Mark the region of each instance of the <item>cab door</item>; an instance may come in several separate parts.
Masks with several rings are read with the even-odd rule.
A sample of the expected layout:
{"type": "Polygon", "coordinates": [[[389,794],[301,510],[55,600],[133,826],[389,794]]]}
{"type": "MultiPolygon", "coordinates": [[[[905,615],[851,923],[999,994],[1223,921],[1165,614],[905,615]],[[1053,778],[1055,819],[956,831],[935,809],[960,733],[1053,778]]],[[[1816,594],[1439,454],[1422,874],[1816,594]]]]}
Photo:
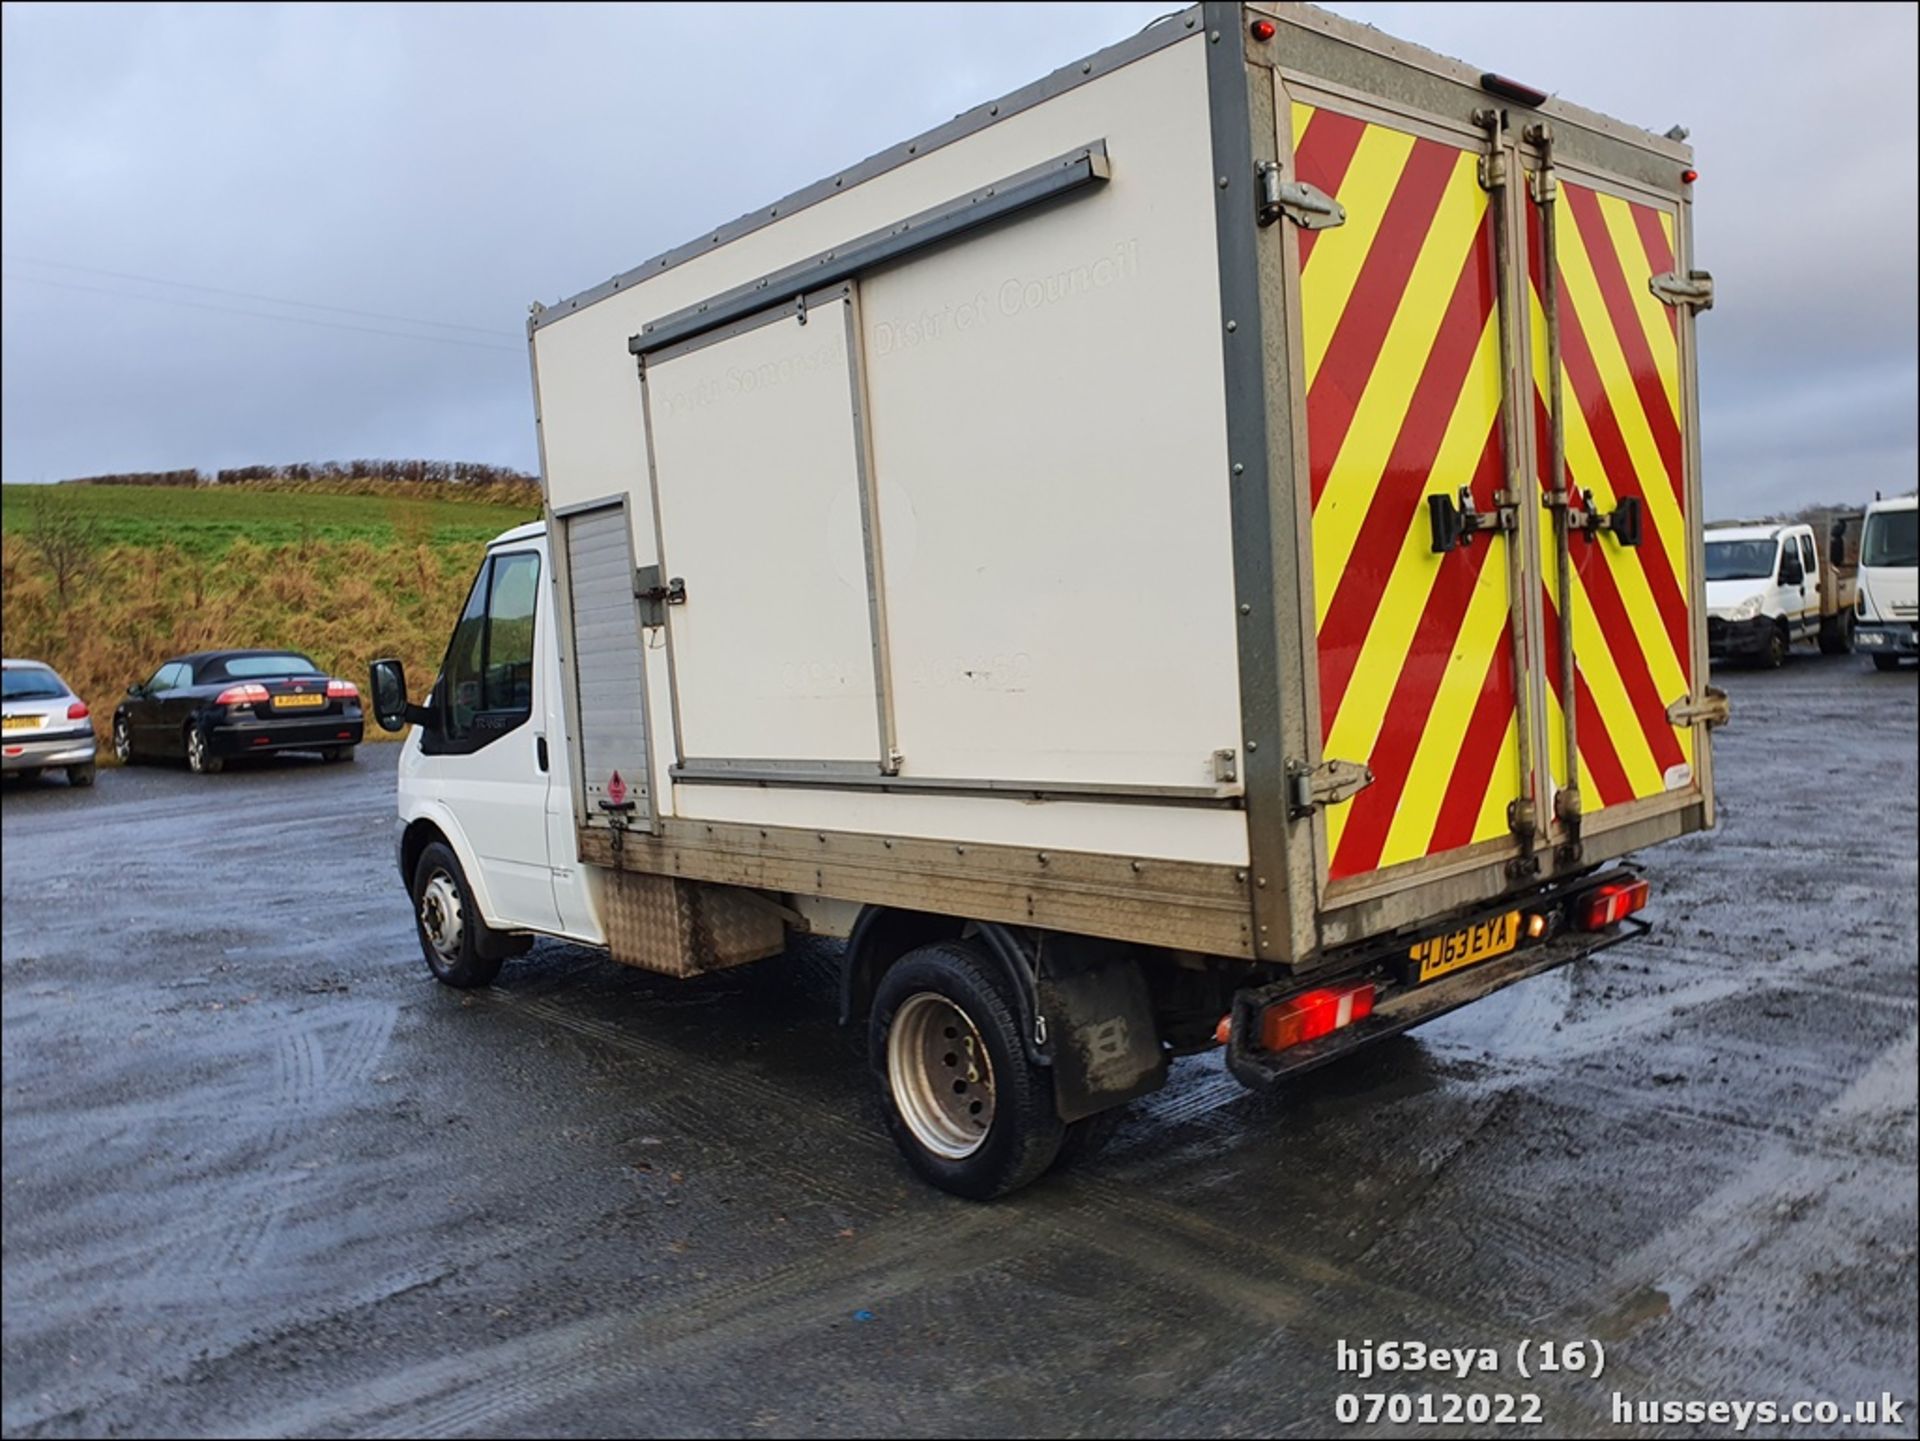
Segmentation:
{"type": "Polygon", "coordinates": [[[450,645],[433,700],[436,722],[421,733],[422,770],[452,813],[471,848],[490,907],[487,921],[499,929],[561,930],[550,863],[546,815],[550,782],[549,753],[544,727],[548,674],[538,660],[546,644],[542,554],[534,549],[493,551],[481,568],[450,645]]]}

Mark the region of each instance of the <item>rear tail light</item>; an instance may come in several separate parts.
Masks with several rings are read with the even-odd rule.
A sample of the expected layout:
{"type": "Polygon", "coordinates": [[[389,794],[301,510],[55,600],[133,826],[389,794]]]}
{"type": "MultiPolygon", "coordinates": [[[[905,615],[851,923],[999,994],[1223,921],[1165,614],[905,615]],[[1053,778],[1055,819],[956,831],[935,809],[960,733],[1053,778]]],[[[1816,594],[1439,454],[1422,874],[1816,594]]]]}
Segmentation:
{"type": "Polygon", "coordinates": [[[264,685],[256,683],[250,683],[225,688],[216,698],[216,704],[228,706],[244,706],[266,702],[269,698],[269,693],[264,685]]]}
{"type": "Polygon", "coordinates": [[[1579,929],[1587,931],[1601,930],[1644,908],[1649,898],[1649,884],[1644,878],[1631,881],[1604,885],[1579,897],[1573,907],[1575,922],[1579,929]]]}
{"type": "MultiPolygon", "coordinates": [[[[1268,1006],[1258,1015],[1258,1047],[1268,1051],[1279,1051],[1321,1038],[1367,1017],[1372,1012],[1375,992],[1372,982],[1357,985],[1314,989],[1268,1006]]],[[[1230,1018],[1223,1018],[1215,1037],[1224,1044],[1230,1034],[1230,1018]]]]}
{"type": "Polygon", "coordinates": [[[89,707],[82,701],[76,701],[70,704],[67,710],[67,719],[72,720],[79,720],[88,719],[90,715],[89,707]]]}
{"type": "Polygon", "coordinates": [[[359,699],[359,692],[356,684],[350,681],[335,678],[328,681],[327,693],[330,698],[355,700],[359,699]]]}

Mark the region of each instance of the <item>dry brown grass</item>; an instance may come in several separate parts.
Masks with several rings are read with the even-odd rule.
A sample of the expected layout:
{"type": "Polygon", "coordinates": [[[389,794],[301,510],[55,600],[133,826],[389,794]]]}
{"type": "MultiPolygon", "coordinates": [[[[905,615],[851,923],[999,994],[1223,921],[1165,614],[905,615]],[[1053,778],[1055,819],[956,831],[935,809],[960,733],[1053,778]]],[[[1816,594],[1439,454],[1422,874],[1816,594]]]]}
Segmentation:
{"type": "MultiPolygon", "coordinates": [[[[416,689],[431,683],[485,542],[451,544],[404,533],[391,542],[316,539],[268,546],[241,537],[216,556],[190,554],[173,545],[113,545],[97,551],[83,574],[69,581],[67,601],[62,604],[49,569],[25,536],[4,535],[3,573],[4,645],[7,656],[36,658],[54,666],[91,706],[96,731],[104,740],[115,704],[129,683],[143,679],[173,654],[223,647],[284,647],[305,653],[324,669],[365,686],[369,661],[386,655],[401,658],[416,689]]],[[[369,738],[385,734],[369,726],[369,738]]]]}

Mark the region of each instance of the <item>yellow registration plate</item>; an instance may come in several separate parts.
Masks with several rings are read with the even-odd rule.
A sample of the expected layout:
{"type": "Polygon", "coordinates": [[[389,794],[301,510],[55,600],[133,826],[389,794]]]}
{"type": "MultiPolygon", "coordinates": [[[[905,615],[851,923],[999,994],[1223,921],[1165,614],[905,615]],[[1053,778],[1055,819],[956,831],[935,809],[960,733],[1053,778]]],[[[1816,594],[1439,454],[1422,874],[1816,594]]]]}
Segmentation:
{"type": "Polygon", "coordinates": [[[11,732],[38,729],[41,724],[41,718],[37,716],[23,715],[19,716],[7,716],[0,720],[0,728],[7,732],[11,732]]]}
{"type": "Polygon", "coordinates": [[[1417,966],[1417,981],[1424,982],[1511,951],[1518,942],[1521,915],[1515,911],[1443,936],[1432,937],[1411,947],[1408,953],[1417,966]]]}
{"type": "Polygon", "coordinates": [[[284,694],[275,696],[272,701],[273,708],[278,709],[311,708],[320,707],[327,705],[327,696],[321,692],[309,694],[284,694]]]}

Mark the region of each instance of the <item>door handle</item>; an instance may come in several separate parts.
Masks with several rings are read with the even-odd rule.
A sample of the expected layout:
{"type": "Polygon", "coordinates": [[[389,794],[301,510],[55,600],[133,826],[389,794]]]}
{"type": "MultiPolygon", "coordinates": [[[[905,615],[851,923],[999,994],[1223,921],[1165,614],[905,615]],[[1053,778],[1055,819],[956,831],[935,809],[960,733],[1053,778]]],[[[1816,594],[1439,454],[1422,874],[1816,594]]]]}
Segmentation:
{"type": "Polygon", "coordinates": [[[543,735],[536,735],[536,758],[538,769],[545,774],[549,769],[549,756],[547,738],[543,735]]]}

